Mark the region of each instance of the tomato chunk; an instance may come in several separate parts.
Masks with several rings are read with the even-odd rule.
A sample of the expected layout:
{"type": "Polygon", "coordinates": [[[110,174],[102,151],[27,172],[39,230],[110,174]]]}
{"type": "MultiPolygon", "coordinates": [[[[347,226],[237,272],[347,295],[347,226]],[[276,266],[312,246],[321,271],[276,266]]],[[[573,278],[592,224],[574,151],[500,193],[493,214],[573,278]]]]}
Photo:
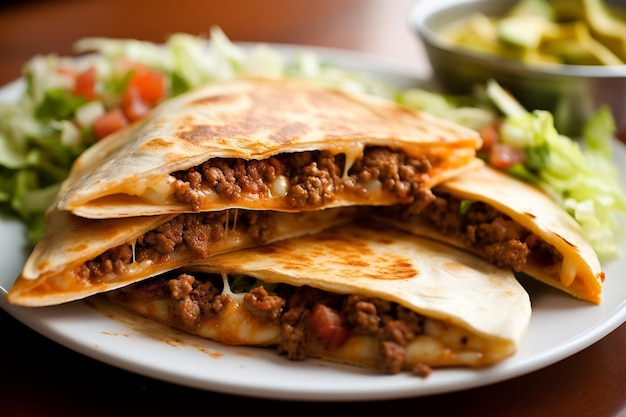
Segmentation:
{"type": "Polygon", "coordinates": [[[125,116],[131,121],[136,120],[144,116],[149,112],[151,108],[150,104],[141,97],[140,92],[136,87],[131,85],[126,91],[126,92],[122,98],[122,106],[125,116]]]}
{"type": "Polygon", "coordinates": [[[73,92],[73,94],[77,96],[81,96],[89,100],[93,100],[97,98],[96,89],[96,72],[95,67],[91,67],[79,73],[75,77],[75,82],[73,92]]]}
{"type": "Polygon", "coordinates": [[[165,75],[144,65],[136,63],[127,63],[128,70],[132,72],[125,94],[137,94],[141,100],[150,106],[152,106],[165,97],[167,93],[167,88],[165,75]]]}
{"type": "Polygon", "coordinates": [[[492,145],[490,153],[489,164],[495,168],[503,170],[509,168],[509,167],[518,163],[523,163],[525,159],[524,151],[507,144],[497,142],[492,145]]]}
{"type": "Polygon", "coordinates": [[[499,142],[499,135],[498,130],[496,126],[492,124],[483,127],[480,131],[480,135],[483,141],[482,146],[479,152],[488,154],[491,150],[495,143],[499,142]]]}
{"type": "Polygon", "coordinates": [[[94,133],[99,140],[118,130],[129,124],[129,122],[120,108],[113,108],[95,120],[93,126],[94,133]]]}
{"type": "Polygon", "coordinates": [[[317,304],[313,309],[308,319],[307,326],[308,330],[323,341],[328,347],[338,347],[344,344],[350,336],[350,331],[344,324],[338,312],[330,307],[321,304],[317,304]]]}

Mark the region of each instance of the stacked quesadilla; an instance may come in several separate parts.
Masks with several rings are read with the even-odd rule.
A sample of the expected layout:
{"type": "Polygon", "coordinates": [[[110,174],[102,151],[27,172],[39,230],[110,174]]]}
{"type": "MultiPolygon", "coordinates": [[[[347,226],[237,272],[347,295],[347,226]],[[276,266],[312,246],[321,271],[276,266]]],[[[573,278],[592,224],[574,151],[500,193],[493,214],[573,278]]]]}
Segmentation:
{"type": "Polygon", "coordinates": [[[48,214],[46,233],[34,249],[7,298],[12,304],[32,307],[59,304],[103,293],[113,302],[182,330],[227,344],[273,346],[292,360],[316,357],[394,372],[408,370],[423,376],[439,366],[484,366],[501,361],[515,352],[530,320],[530,300],[513,271],[525,271],[580,298],[598,302],[602,274],[577,229],[551,206],[528,190],[518,182],[489,176],[475,154],[482,142],[476,132],[419,111],[408,110],[386,100],[323,87],[298,79],[242,78],[208,85],[162,103],[144,119],[90,147],[77,161],[48,214]],[[463,233],[438,221],[437,209],[445,200],[460,213],[466,200],[474,210],[484,203],[514,220],[501,224],[501,230],[523,230],[515,237],[544,256],[527,256],[522,263],[496,262],[514,255],[516,248],[492,252],[507,245],[469,247],[469,253],[452,246],[468,248],[463,233]]]}
{"type": "Polygon", "coordinates": [[[582,228],[567,212],[545,193],[536,187],[518,180],[488,166],[484,165],[447,181],[434,189],[436,200],[417,214],[400,205],[381,210],[374,216],[393,226],[421,236],[433,238],[470,251],[501,267],[524,273],[549,285],[580,299],[594,303],[600,303],[604,276],[598,256],[584,235],[582,228]]]}
{"type": "Polygon", "coordinates": [[[61,195],[58,207],[84,217],[103,218],[210,211],[234,208],[296,212],[350,205],[385,205],[399,203],[423,206],[432,198],[431,187],[455,175],[473,161],[481,140],[475,132],[420,112],[407,110],[386,100],[321,87],[295,79],[241,79],[212,85],[175,98],[159,106],[143,124],[106,140],[104,145],[90,148],[78,161],[61,195]]]}
{"type": "Polygon", "coordinates": [[[271,244],[200,260],[172,273],[108,293],[108,298],[141,314],[193,334],[234,345],[275,346],[279,353],[294,361],[314,357],[396,373],[405,370],[421,376],[427,376],[433,367],[458,366],[481,367],[502,361],[516,351],[529,323],[531,312],[529,296],[511,271],[497,267],[470,254],[437,242],[374,224],[370,222],[343,225],[300,238],[284,240],[271,244]]]}
{"type": "Polygon", "coordinates": [[[9,301],[18,305],[39,306],[67,302],[119,287],[180,267],[194,260],[251,246],[312,233],[356,217],[362,206],[406,204],[418,209],[433,199],[431,187],[471,167],[481,139],[475,132],[419,112],[406,110],[386,100],[320,87],[305,81],[290,79],[254,79],[250,78],[212,84],[162,103],[147,118],[97,143],[79,157],[47,216],[47,232],[34,249],[9,296],[9,301]]]}

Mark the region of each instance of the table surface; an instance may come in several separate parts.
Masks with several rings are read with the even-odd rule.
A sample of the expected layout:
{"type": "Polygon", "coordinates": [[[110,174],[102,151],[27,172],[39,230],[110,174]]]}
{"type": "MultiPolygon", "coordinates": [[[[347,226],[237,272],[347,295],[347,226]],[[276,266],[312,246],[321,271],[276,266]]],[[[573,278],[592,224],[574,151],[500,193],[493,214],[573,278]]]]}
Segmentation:
{"type": "MultiPolygon", "coordinates": [[[[263,408],[268,406],[285,414],[304,410],[319,412],[348,410],[368,414],[381,414],[392,408],[394,413],[415,415],[420,409],[439,410],[438,415],[486,416],[595,416],[626,416],[626,325],[622,325],[603,339],[580,352],[547,368],[500,383],[458,392],[415,398],[355,403],[281,401],[234,396],[193,389],[131,373],[86,357],[44,338],[0,309],[2,370],[0,374],[0,416],[95,416],[139,412],[143,415],[158,415],[179,412],[207,413],[213,404],[263,408]]],[[[20,77],[22,64],[33,55],[46,53],[71,54],[73,41],[85,36],[101,36],[135,38],[161,42],[172,32],[206,33],[211,26],[220,26],[232,41],[273,42],[333,47],[369,53],[422,73],[428,73],[429,68],[419,41],[413,36],[405,19],[414,0],[283,0],[249,1],[153,0],[149,2],[130,0],[41,0],[10,3],[0,7],[0,85],[20,77]]]]}

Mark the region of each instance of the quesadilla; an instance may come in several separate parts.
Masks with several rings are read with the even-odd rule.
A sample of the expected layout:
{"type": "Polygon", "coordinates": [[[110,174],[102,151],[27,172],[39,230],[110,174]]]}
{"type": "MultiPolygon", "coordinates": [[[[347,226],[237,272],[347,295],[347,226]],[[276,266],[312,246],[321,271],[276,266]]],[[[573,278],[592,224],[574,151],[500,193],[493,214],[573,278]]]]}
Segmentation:
{"type": "Polygon", "coordinates": [[[210,84],[159,104],[142,122],[117,132],[88,149],[76,161],[58,204],[59,208],[87,218],[110,218],[221,210],[234,208],[295,212],[351,205],[426,204],[432,199],[431,187],[470,166],[481,143],[480,136],[474,131],[421,112],[406,109],[388,100],[320,86],[304,80],[290,79],[242,78],[210,84]]]}
{"type": "Polygon", "coordinates": [[[142,120],[96,143],[77,159],[47,216],[45,235],[34,249],[8,298],[12,303],[24,305],[47,305],[70,301],[120,287],[181,266],[193,260],[290,237],[301,236],[346,221],[358,214],[356,206],[402,203],[420,207],[432,199],[431,185],[472,166],[480,139],[475,132],[418,112],[405,110],[391,102],[329,89],[300,80],[252,78],[215,83],[162,103],[142,120]]]}
{"type": "Polygon", "coordinates": [[[435,241],[369,222],[345,224],[314,234],[204,259],[178,270],[104,294],[107,299],[138,313],[189,333],[226,344],[274,347],[290,360],[303,360],[312,357],[395,373],[405,370],[426,377],[434,367],[456,366],[481,367],[499,362],[515,353],[529,323],[531,312],[529,297],[512,272],[495,266],[469,253],[435,241]]]}
{"type": "Polygon", "coordinates": [[[499,266],[526,274],[580,299],[600,304],[604,276],[598,256],[586,238],[580,225],[550,197],[538,188],[485,165],[480,168],[467,172],[440,185],[433,191],[437,199],[418,214],[408,211],[406,207],[396,206],[388,210],[384,209],[374,216],[392,225],[422,236],[427,236],[472,251],[499,266]]]}
{"type": "Polygon", "coordinates": [[[341,207],[333,209],[298,213],[288,213],[234,209],[202,213],[192,213],[112,219],[87,219],[53,208],[49,211],[47,219],[48,228],[28,258],[22,272],[8,293],[8,301],[13,304],[27,306],[41,306],[65,303],[124,286],[182,266],[194,260],[278,240],[316,232],[328,227],[350,221],[358,215],[358,207],[341,207]]]}

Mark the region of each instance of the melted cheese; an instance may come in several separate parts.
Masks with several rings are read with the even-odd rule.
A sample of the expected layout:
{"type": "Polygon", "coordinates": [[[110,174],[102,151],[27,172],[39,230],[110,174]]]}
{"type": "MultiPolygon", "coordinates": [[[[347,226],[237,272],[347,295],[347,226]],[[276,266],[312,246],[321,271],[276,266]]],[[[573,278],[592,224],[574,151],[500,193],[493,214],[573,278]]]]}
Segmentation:
{"type": "Polygon", "coordinates": [[[281,198],[285,198],[289,190],[289,184],[288,179],[284,176],[278,176],[270,185],[270,189],[273,196],[281,198]]]}
{"type": "Polygon", "coordinates": [[[342,145],[341,149],[336,151],[335,154],[345,154],[345,165],[343,175],[344,179],[348,177],[348,173],[352,167],[355,161],[363,156],[365,145],[360,142],[355,142],[353,143],[347,143],[342,145]]]}
{"type": "MultiPolygon", "coordinates": [[[[221,275],[224,286],[222,294],[228,295],[232,300],[215,316],[201,316],[195,326],[186,328],[172,318],[168,304],[169,300],[162,299],[149,301],[140,296],[130,301],[122,297],[117,298],[114,292],[108,295],[111,300],[143,315],[155,319],[193,334],[232,345],[269,346],[281,343],[282,333],[280,322],[269,323],[260,321],[243,307],[243,300],[246,293],[233,294],[228,281],[228,274],[221,275]]],[[[405,348],[404,369],[409,369],[418,364],[436,367],[447,366],[467,366],[476,367],[488,365],[499,361],[513,354],[515,349],[512,343],[498,340],[490,340],[458,326],[450,324],[438,319],[426,318],[424,322],[424,333],[419,335],[409,342],[405,348]]],[[[380,342],[378,338],[368,335],[352,334],[341,346],[330,348],[315,338],[308,340],[307,351],[309,357],[315,357],[330,361],[351,364],[365,367],[376,368],[380,362],[380,342]]]]}
{"type": "Polygon", "coordinates": [[[577,273],[577,260],[570,256],[564,255],[563,258],[561,270],[560,279],[562,284],[567,287],[571,285],[574,281],[576,277],[577,273]]]}
{"type": "MultiPolygon", "coordinates": [[[[368,204],[387,205],[401,202],[393,191],[384,191],[383,184],[378,179],[362,180],[358,185],[366,190],[366,193],[355,191],[349,186],[341,186],[333,187],[334,197],[317,204],[314,206],[327,208],[353,204],[358,205],[368,204]]],[[[269,192],[265,194],[259,193],[243,193],[236,201],[237,207],[259,210],[295,211],[302,209],[291,206],[286,198],[291,190],[290,180],[284,176],[279,176],[267,185],[269,192]]],[[[214,189],[204,183],[194,192],[198,197],[198,211],[225,209],[233,206],[233,201],[229,199],[222,199],[214,189]]],[[[365,147],[363,143],[357,142],[339,146],[330,150],[334,155],[341,154],[345,155],[345,163],[341,179],[346,181],[349,177],[348,173],[356,161],[363,156],[365,147]]],[[[430,174],[437,175],[444,170],[442,160],[434,150],[428,157],[432,159],[432,171],[428,175],[420,176],[420,181],[425,181],[425,186],[430,186],[432,179],[430,174]]],[[[170,208],[178,206],[171,206],[175,187],[171,187],[166,197],[155,197],[153,189],[147,189],[145,197],[151,203],[158,204],[160,198],[165,206],[168,200],[170,208]]],[[[179,203],[178,203],[183,210],[187,203],[179,203]]],[[[469,160],[461,162],[465,165],[469,160]]]]}
{"type": "Polygon", "coordinates": [[[223,283],[223,289],[222,294],[228,295],[232,299],[239,304],[243,304],[245,295],[247,293],[235,293],[231,290],[228,277],[229,278],[228,274],[224,273],[221,276],[223,283]]]}
{"type": "MultiPolygon", "coordinates": [[[[113,271],[103,276],[94,276],[86,277],[83,270],[85,263],[96,258],[117,245],[97,247],[92,251],[84,253],[80,258],[73,259],[70,263],[63,264],[62,269],[54,269],[31,277],[22,275],[17,279],[9,294],[9,302],[17,305],[34,306],[52,305],[84,298],[99,292],[108,291],[187,264],[197,259],[198,255],[189,250],[186,245],[177,246],[174,251],[170,253],[166,262],[157,262],[147,259],[137,262],[136,249],[136,239],[128,243],[132,251],[132,262],[128,263],[121,272],[113,271]]],[[[268,212],[273,218],[272,222],[276,227],[271,241],[318,232],[327,227],[347,222],[359,211],[354,207],[296,213],[268,212]]],[[[238,210],[234,209],[228,214],[233,217],[226,229],[226,237],[211,243],[211,255],[218,254],[248,247],[258,244],[249,234],[237,224],[238,210]]],[[[93,234],[85,234],[84,239],[93,239],[93,234]]]]}

